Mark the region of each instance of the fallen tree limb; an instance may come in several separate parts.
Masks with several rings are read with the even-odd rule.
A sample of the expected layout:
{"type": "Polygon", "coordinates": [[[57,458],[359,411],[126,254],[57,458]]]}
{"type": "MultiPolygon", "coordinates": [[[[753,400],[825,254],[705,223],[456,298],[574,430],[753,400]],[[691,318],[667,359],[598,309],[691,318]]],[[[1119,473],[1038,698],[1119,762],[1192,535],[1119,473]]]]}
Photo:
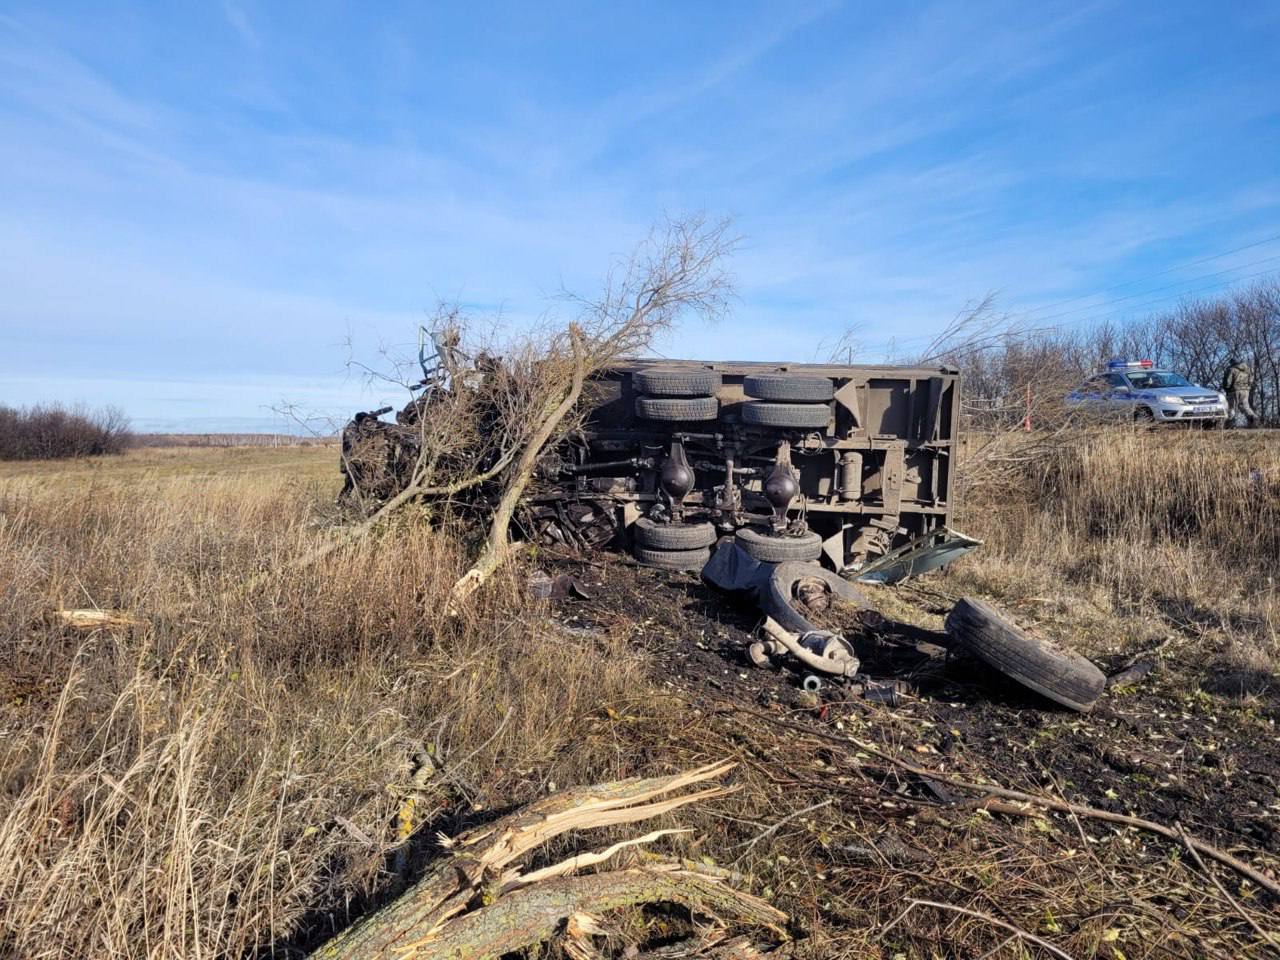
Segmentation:
{"type": "Polygon", "coordinates": [[[1218,891],[1253,930],[1262,941],[1275,953],[1280,953],[1280,947],[1273,936],[1261,928],[1249,913],[1225,888],[1205,865],[1196,848],[1180,824],[1177,828],[1186,848],[1201,871],[1218,891]]]}
{"type": "Polygon", "coordinates": [[[332,539],[294,561],[289,565],[295,568],[304,568],[318,562],[338,549],[365,536],[382,521],[410,502],[422,497],[451,496],[487,482],[497,476],[510,465],[515,457],[515,449],[504,454],[495,464],[485,471],[450,484],[434,486],[426,486],[419,483],[411,484],[384,504],[374,513],[359,523],[343,528],[332,539]]]}
{"type": "Polygon", "coordinates": [[[582,854],[527,875],[510,868],[523,855],[565,832],[635,822],[667,813],[686,805],[727,795],[732,789],[716,783],[687,793],[688,789],[723,777],[735,764],[720,761],[676,775],[623,781],[569,789],[540,800],[496,821],[440,841],[447,852],[428,874],[391,903],[355,924],[318,950],[316,957],[350,960],[413,957],[486,956],[491,946],[495,956],[536,941],[519,939],[530,935],[545,939],[546,925],[577,913],[658,899],[727,911],[751,923],[764,916],[775,927],[783,916],[762,903],[720,883],[720,876],[674,864],[572,878],[564,877],[582,867],[602,862],[623,849],[656,839],[672,831],[660,831],[592,853],[582,854]],[[467,912],[477,897],[485,903],[484,909],[467,912]],[[602,899],[590,899],[597,890],[602,899]]]}
{"type": "Polygon", "coordinates": [[[967,782],[902,760],[872,745],[847,737],[827,733],[802,724],[779,719],[751,709],[734,705],[730,712],[744,713],[825,741],[856,749],[875,756],[909,773],[945,785],[985,795],[971,802],[972,806],[1013,816],[1031,817],[1037,815],[1037,811],[1018,804],[1061,812],[1135,828],[1162,836],[1179,844],[1185,842],[1197,851],[1231,868],[1280,900],[1280,884],[1241,859],[1207,842],[1183,833],[1179,830],[1147,819],[1108,811],[1089,806],[1026,793],[996,785],[967,782]]]}
{"type": "Polygon", "coordinates": [[[956,913],[986,922],[1009,932],[1015,937],[1043,948],[1061,960],[1073,960],[1072,956],[1051,943],[1012,924],[983,912],[946,903],[934,901],[910,899],[906,909],[879,934],[881,938],[906,917],[915,907],[928,907],[948,912],[956,913]]]}
{"type": "Polygon", "coordinates": [[[506,560],[510,551],[509,527],[516,508],[531,478],[544,448],[561,423],[578,402],[585,382],[587,357],[581,330],[575,325],[570,325],[569,332],[573,353],[573,372],[568,391],[557,406],[544,418],[523,448],[492,517],[485,547],[476,564],[456,582],[451,592],[450,609],[456,611],[457,604],[469,598],[506,560]]]}

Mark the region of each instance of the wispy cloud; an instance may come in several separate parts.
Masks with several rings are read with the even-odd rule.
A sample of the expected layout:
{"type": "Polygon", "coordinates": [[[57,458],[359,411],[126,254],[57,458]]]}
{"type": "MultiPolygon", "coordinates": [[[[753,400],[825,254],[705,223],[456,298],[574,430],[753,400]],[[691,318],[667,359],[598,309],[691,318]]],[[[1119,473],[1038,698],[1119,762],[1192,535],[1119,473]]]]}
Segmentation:
{"type": "MultiPolygon", "coordinates": [[[[339,373],[348,330],[365,342],[403,338],[439,295],[502,306],[512,324],[542,315],[561,283],[586,293],[661,212],[700,209],[733,215],[746,241],[734,265],[742,296],[731,329],[689,329],[660,347],[670,353],[806,358],[848,324],[880,349],[892,338],[930,335],[965,302],[997,289],[1012,309],[1034,309],[1263,235],[1280,213],[1280,176],[1266,159],[1280,152],[1280,81],[1272,52],[1280,27],[1261,10],[1240,27],[1187,6],[1176,19],[1111,5],[910,4],[890,11],[830,4],[744,8],[735,17],[676,6],[573,14],[513,8],[480,18],[442,8],[388,8],[378,20],[348,12],[228,3],[207,12],[169,11],[96,25],[31,6],[0,17],[0,169],[9,191],[0,209],[0,319],[12,347],[0,361],[0,379],[22,372],[78,377],[107,368],[125,381],[339,373]]],[[[1112,298],[1102,294],[1083,301],[1105,312],[1112,298]]]]}
{"type": "Polygon", "coordinates": [[[252,25],[246,12],[237,4],[228,0],[223,0],[222,11],[227,21],[238,36],[249,49],[255,52],[260,51],[262,47],[262,42],[259,35],[252,25]]]}

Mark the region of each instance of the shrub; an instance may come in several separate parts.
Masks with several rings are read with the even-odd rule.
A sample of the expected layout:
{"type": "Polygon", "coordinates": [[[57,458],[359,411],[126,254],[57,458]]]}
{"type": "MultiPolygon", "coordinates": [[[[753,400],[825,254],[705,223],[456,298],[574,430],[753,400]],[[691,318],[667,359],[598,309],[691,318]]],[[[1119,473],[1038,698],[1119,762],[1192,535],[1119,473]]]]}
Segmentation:
{"type": "Polygon", "coordinates": [[[50,404],[19,409],[0,405],[0,459],[9,460],[42,459],[95,456],[121,453],[131,442],[128,417],[116,407],[108,406],[97,410],[50,404]]]}

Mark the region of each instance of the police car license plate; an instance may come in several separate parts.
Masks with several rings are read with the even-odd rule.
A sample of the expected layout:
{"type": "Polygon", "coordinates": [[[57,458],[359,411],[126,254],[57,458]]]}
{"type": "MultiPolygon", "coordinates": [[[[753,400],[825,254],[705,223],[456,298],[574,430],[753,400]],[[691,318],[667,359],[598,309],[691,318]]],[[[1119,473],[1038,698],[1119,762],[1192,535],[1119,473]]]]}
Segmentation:
{"type": "Polygon", "coordinates": [[[1213,406],[1206,405],[1204,406],[1197,406],[1192,409],[1195,414],[1210,414],[1216,412],[1213,406]]]}

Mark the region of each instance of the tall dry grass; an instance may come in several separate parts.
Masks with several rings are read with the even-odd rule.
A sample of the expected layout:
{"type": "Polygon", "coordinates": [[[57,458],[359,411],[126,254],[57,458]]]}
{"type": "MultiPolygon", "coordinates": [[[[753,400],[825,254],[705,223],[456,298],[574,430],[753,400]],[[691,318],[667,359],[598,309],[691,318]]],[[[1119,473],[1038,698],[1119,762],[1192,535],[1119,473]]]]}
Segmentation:
{"type": "Polygon", "coordinates": [[[465,565],[459,544],[416,523],[367,540],[307,568],[287,567],[326,536],[321,507],[333,490],[279,473],[176,476],[138,484],[60,483],[53,472],[0,482],[0,955],[27,957],[241,957],[316,938],[374,885],[386,887],[387,853],[423,821],[441,826],[534,796],[549,782],[588,782],[630,772],[631,758],[581,735],[582,724],[606,701],[634,694],[642,684],[640,667],[618,640],[548,636],[516,579],[498,580],[463,620],[446,616],[443,599],[465,565]],[[86,635],[60,625],[50,610],[93,605],[130,611],[140,624],[86,635]]]}
{"type": "MultiPolygon", "coordinates": [[[[1009,459],[1016,460],[1019,444],[1036,451],[1019,466],[1020,483],[1011,484],[1006,476],[989,492],[979,482],[968,498],[960,526],[985,540],[985,547],[954,576],[996,596],[1063,601],[1078,626],[1091,626],[1096,651],[1157,637],[1172,627],[1197,631],[1218,641],[1222,658],[1238,665],[1273,671],[1280,653],[1280,446],[1262,435],[1114,428],[1063,433],[1047,448],[1032,436],[1007,440],[1009,459]]],[[[1090,630],[1079,631],[1088,642],[1090,630]]]]}

